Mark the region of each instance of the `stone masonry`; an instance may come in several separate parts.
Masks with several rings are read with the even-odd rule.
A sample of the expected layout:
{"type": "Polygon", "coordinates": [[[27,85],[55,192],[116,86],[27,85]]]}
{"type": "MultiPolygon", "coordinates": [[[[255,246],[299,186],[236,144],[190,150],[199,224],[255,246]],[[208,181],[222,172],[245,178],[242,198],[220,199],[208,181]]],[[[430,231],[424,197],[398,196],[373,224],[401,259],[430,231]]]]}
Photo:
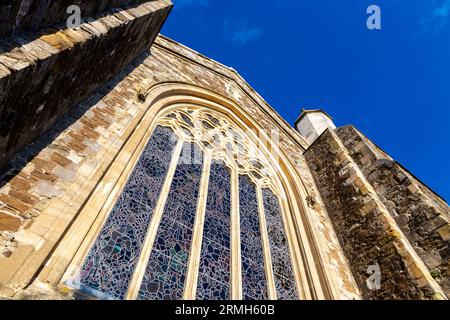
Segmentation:
{"type": "Polygon", "coordinates": [[[407,238],[430,271],[431,275],[439,282],[449,297],[450,293],[450,209],[443,199],[437,195],[373,143],[353,126],[344,126],[335,131],[343,142],[348,151],[378,195],[407,238]]]}
{"type": "Polygon", "coordinates": [[[282,148],[298,172],[308,196],[307,218],[312,222],[307,232],[317,240],[321,247],[314,252],[323,259],[317,261],[317,265],[325,264],[331,287],[327,288],[332,295],[341,299],[359,299],[359,293],[319,194],[302,154],[308,143],[291,127],[233,70],[203,56],[171,40],[161,36],[156,41],[150,51],[146,52],[88,99],[68,112],[48,131],[15,155],[9,164],[0,189],[0,210],[4,210],[6,217],[4,231],[0,231],[1,236],[0,251],[0,269],[9,271],[0,275],[0,295],[15,296],[36,277],[40,263],[44,263],[60,240],[65,230],[76,217],[97,182],[114,160],[115,156],[136,126],[145,109],[145,94],[150,88],[167,83],[186,83],[205,88],[234,100],[245,108],[246,112],[256,119],[266,132],[278,131],[282,148]],[[7,269],[11,264],[18,265],[19,269],[7,269]],[[49,232],[55,228],[58,230],[49,238],[49,232]]]}
{"type": "Polygon", "coordinates": [[[17,35],[26,32],[38,31],[44,28],[64,21],[68,17],[67,8],[72,5],[77,5],[81,8],[82,17],[90,17],[98,13],[106,12],[106,10],[132,4],[144,2],[144,0],[103,0],[99,1],[73,0],[17,0],[13,1],[6,1],[9,3],[2,3],[0,7],[0,36],[5,37],[17,35]]]}
{"type": "MultiPolygon", "coordinates": [[[[135,134],[159,99],[182,92],[187,101],[214,96],[236,104],[242,114],[256,122],[263,133],[278,135],[280,152],[286,159],[285,165],[299,198],[293,197],[301,210],[292,217],[296,235],[310,246],[299,243],[302,257],[317,269],[316,278],[306,280],[321,289],[309,292],[313,298],[356,299],[443,299],[449,298],[449,207],[443,200],[352,126],[326,130],[312,145],[296,131],[234,70],[204,56],[158,33],[173,6],[169,0],[73,0],[19,0],[0,5],[0,173],[0,297],[19,299],[77,299],[76,292],[64,292],[58,285],[73,256],[67,259],[54,255],[74,224],[79,221],[90,201],[102,206],[124,173],[107,175],[120,161],[131,165],[133,153],[123,159],[119,157],[131,140],[138,140],[135,134]],[[67,29],[64,23],[68,2],[81,6],[83,17],[81,28],[67,29]],[[367,281],[372,266],[380,267],[381,288],[371,288],[367,281]],[[55,268],[45,269],[55,261],[55,268]],[[160,91],[153,102],[150,97],[160,91]]],[[[87,235],[79,233],[76,238],[81,242],[87,235]]]]}
{"type": "MultiPolygon", "coordinates": [[[[370,182],[365,176],[364,172],[353,158],[335,131],[328,129],[305,151],[305,156],[310,167],[342,246],[364,298],[371,299],[445,299],[445,293],[435,280],[433,275],[410,244],[409,237],[399,228],[398,221],[394,220],[388,208],[385,204],[386,199],[379,195],[370,182]],[[381,288],[375,288],[366,284],[370,274],[371,266],[378,266],[381,272],[381,288]]],[[[345,130],[351,130],[350,127],[335,130],[342,136],[345,130]]],[[[409,190],[400,191],[406,194],[409,190]]]]}
{"type": "MultiPolygon", "coordinates": [[[[98,89],[134,60],[146,49],[150,47],[157,35],[171,8],[171,1],[157,0],[107,10],[85,19],[81,26],[75,29],[67,29],[64,24],[30,33],[17,35],[0,41],[0,167],[4,167],[7,162],[19,149],[35,139],[40,134],[51,128],[59,118],[75,106],[90,97],[98,89]]],[[[84,1],[83,8],[97,1],[84,1]]],[[[115,1],[123,4],[135,1],[115,1]]],[[[45,1],[52,4],[56,1],[45,1]]],[[[4,9],[6,5],[0,5],[4,9]]]]}

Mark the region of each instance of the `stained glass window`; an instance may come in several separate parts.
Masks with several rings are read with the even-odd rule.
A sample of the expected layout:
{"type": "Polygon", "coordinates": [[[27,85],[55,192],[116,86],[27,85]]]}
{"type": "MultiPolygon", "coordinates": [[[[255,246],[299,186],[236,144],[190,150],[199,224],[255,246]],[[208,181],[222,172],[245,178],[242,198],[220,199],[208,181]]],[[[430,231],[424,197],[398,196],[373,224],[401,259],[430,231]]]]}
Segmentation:
{"type": "Polygon", "coordinates": [[[263,300],[268,298],[266,277],[265,272],[262,243],[261,238],[256,187],[249,177],[240,175],[239,178],[239,199],[240,217],[241,239],[242,278],[243,296],[244,300],[263,300]]]}
{"type": "Polygon", "coordinates": [[[293,271],[290,258],[290,254],[287,240],[285,234],[284,227],[281,214],[281,210],[278,197],[269,188],[264,188],[262,191],[264,208],[269,240],[275,284],[278,300],[294,300],[298,299],[293,271]]]}
{"type": "Polygon", "coordinates": [[[171,158],[177,141],[171,129],[158,126],[152,135],[134,169],[124,189],[88,255],[81,269],[79,283],[81,289],[102,298],[113,298],[124,299],[133,273],[140,255],[142,246],[163,184],[166,176],[171,158]]]}
{"type": "Polygon", "coordinates": [[[182,154],[176,169],[162,218],[138,296],[139,300],[177,300],[182,299],[183,294],[195,219],[197,207],[199,189],[202,171],[202,152],[196,144],[185,142],[183,148],[182,154]]]}
{"type": "Polygon", "coordinates": [[[229,119],[209,110],[205,112],[201,109],[192,110],[186,107],[161,117],[144,150],[81,268],[80,277],[71,282],[73,286],[101,298],[123,299],[127,296],[131,280],[143,279],[140,283],[133,283],[133,292],[139,300],[181,299],[195,291],[197,300],[228,300],[232,298],[232,283],[239,281],[231,275],[231,259],[234,248],[240,248],[242,279],[242,297],[246,300],[260,300],[269,298],[266,269],[272,269],[277,299],[298,299],[289,247],[286,236],[277,188],[273,183],[274,174],[270,169],[270,164],[263,156],[255,159],[250,142],[229,119]],[[224,160],[213,160],[209,168],[209,177],[205,208],[203,229],[196,219],[202,179],[204,152],[214,159],[225,156],[224,160]],[[260,213],[265,216],[269,248],[263,247],[260,219],[260,213]],[[199,254],[191,256],[193,234],[202,235],[202,240],[195,252],[199,254]],[[172,161],[177,143],[183,144],[178,162],[172,161]],[[232,217],[239,218],[241,231],[231,229],[232,217]],[[150,238],[147,231],[157,232],[152,246],[143,242],[150,238]],[[271,254],[272,268],[266,265],[263,248],[271,254]],[[186,288],[186,279],[194,280],[196,275],[198,280],[195,288],[186,288]],[[232,232],[240,232],[240,243],[231,244],[232,232]],[[231,203],[232,198],[238,199],[239,212],[232,210],[231,203]],[[159,197],[164,184],[170,189],[165,197],[159,197]],[[272,186],[262,189],[262,204],[257,185],[272,186]],[[153,220],[155,208],[163,215],[153,220]],[[238,175],[237,187],[231,178],[234,174],[238,175]],[[143,271],[133,278],[136,270],[143,271]],[[142,247],[149,248],[147,252],[142,252],[142,247]],[[197,267],[188,268],[190,262],[197,267]],[[144,262],[144,256],[150,258],[144,262]],[[194,258],[199,261],[189,261],[194,258]]]}
{"type": "Polygon", "coordinates": [[[211,166],[204,226],[197,290],[197,299],[206,300],[226,300],[230,299],[230,227],[231,193],[231,175],[229,170],[224,163],[218,162],[214,162],[211,166]]]}

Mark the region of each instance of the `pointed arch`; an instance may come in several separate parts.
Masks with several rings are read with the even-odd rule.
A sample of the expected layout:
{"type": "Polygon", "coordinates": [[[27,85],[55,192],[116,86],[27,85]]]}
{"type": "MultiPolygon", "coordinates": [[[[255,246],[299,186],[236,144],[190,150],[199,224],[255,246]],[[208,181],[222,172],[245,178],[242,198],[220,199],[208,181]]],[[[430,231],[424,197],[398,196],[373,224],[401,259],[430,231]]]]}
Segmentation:
{"type": "MultiPolygon", "coordinates": [[[[327,282],[326,271],[321,268],[320,256],[316,255],[317,247],[311,235],[305,200],[307,193],[300,178],[284,153],[274,140],[245,109],[234,101],[203,88],[183,83],[163,83],[150,88],[146,100],[146,109],[129,140],[122,149],[99,185],[93,192],[88,202],[58,247],[42,273],[44,279],[51,272],[58,272],[57,282],[62,286],[79,271],[92,246],[137,163],[145,147],[157,125],[168,124],[160,121],[173,111],[184,112],[183,109],[202,110],[220,116],[247,133],[250,141],[258,146],[266,166],[273,175],[273,179],[264,181],[258,184],[258,200],[262,203],[261,190],[266,189],[272,190],[278,198],[282,223],[285,228],[296,286],[300,299],[315,299],[332,298],[327,282]]],[[[232,248],[231,259],[231,295],[233,299],[242,299],[242,272],[240,242],[241,235],[234,232],[230,240],[232,248]]],[[[244,171],[225,153],[222,157],[216,153],[215,157],[226,162],[232,173],[232,192],[239,193],[239,176],[243,174],[252,177],[252,171],[247,167],[244,171]]],[[[232,197],[231,230],[240,230],[239,202],[232,197]]],[[[266,275],[272,275],[271,284],[268,295],[272,298],[276,298],[276,291],[272,268],[270,257],[266,250],[265,255],[266,275]]],[[[140,284],[138,279],[129,286],[127,298],[135,298],[140,284]]],[[[184,298],[193,298],[196,278],[192,277],[191,282],[184,285],[192,291],[184,298]]],[[[134,274],[134,278],[140,279],[136,274],[142,273],[147,257],[141,257],[138,269],[134,274]]],[[[267,227],[263,210],[259,215],[259,221],[263,226],[262,231],[267,227]]],[[[150,253],[152,244],[147,242],[141,251],[150,253]]],[[[263,238],[263,246],[270,246],[267,231],[263,238]]],[[[158,224],[149,225],[149,232],[157,233],[158,224]]],[[[170,191],[170,182],[166,182],[162,189],[162,193],[170,191]]],[[[172,160],[171,170],[174,171],[176,161],[172,160]]],[[[184,135],[185,141],[190,139],[184,135]]],[[[177,130],[183,130],[181,125],[177,130]]]]}

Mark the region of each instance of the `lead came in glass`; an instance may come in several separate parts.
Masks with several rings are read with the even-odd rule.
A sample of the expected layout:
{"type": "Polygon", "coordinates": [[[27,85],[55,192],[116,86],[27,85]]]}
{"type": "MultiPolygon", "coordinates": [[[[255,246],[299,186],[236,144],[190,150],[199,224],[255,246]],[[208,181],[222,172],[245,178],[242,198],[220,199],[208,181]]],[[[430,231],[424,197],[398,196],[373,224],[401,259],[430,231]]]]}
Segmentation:
{"type": "Polygon", "coordinates": [[[243,296],[244,300],[265,300],[268,298],[262,244],[261,240],[260,227],[258,215],[258,204],[255,184],[250,179],[248,176],[239,176],[239,200],[240,216],[241,238],[242,281],[243,296]]]}
{"type": "Polygon", "coordinates": [[[194,143],[184,143],[183,151],[176,169],[166,204],[150,257],[138,295],[138,300],[181,300],[183,295],[185,280],[191,246],[194,222],[197,206],[199,189],[202,171],[203,155],[201,150],[194,143]]]}
{"type": "Polygon", "coordinates": [[[163,185],[177,140],[171,129],[159,126],[155,129],[125,186],[123,191],[111,212],[101,232],[89,253],[81,269],[79,282],[72,282],[82,290],[102,298],[110,298],[123,299],[127,292],[130,281],[140,255],[143,242],[163,185]]]}
{"type": "MultiPolygon", "coordinates": [[[[129,291],[130,281],[135,273],[138,261],[142,262],[143,280],[136,284],[139,290],[137,298],[142,300],[169,299],[182,299],[184,292],[198,202],[203,165],[203,154],[200,148],[208,148],[211,152],[216,147],[213,143],[199,139],[195,130],[207,131],[220,126],[228,127],[226,120],[208,113],[203,114],[188,110],[173,113],[164,118],[164,124],[176,127],[177,132],[183,132],[184,139],[195,139],[198,144],[181,141],[183,148],[172,179],[166,183],[169,187],[166,204],[161,201],[160,196],[178,140],[171,129],[160,125],[156,127],[125,186],[81,268],[79,279],[68,281],[69,285],[103,299],[124,299],[129,291]],[[155,239],[150,252],[141,252],[157,205],[164,206],[160,221],[154,221],[155,239]],[[143,255],[149,256],[148,261],[142,261],[143,255]]],[[[231,251],[230,234],[231,196],[239,196],[240,241],[242,280],[242,292],[244,300],[262,300],[268,298],[268,288],[259,214],[265,215],[269,247],[264,249],[270,251],[276,293],[279,300],[298,299],[298,294],[279,199],[269,188],[262,189],[262,203],[258,204],[257,187],[249,176],[243,174],[238,177],[238,195],[231,195],[231,171],[223,161],[214,160],[210,168],[203,229],[198,231],[203,235],[200,247],[196,296],[200,300],[231,300],[231,251]]],[[[219,134],[214,136],[214,141],[224,143],[219,146],[233,153],[240,151],[245,154],[248,148],[243,141],[237,141],[237,151],[229,141],[221,141],[219,134]]],[[[239,170],[255,172],[252,167],[260,169],[265,165],[254,161],[247,163],[236,163],[239,170]]],[[[265,176],[257,175],[257,179],[271,179],[265,176]]]]}
{"type": "Polygon", "coordinates": [[[264,188],[262,192],[265,215],[272,261],[277,297],[280,300],[294,300],[298,299],[293,271],[290,258],[290,254],[287,240],[285,234],[284,227],[281,214],[281,210],[278,197],[268,188],[264,188]]]}
{"type": "Polygon", "coordinates": [[[215,162],[211,164],[207,202],[205,213],[205,218],[199,271],[198,278],[197,295],[197,299],[202,300],[230,300],[230,216],[231,204],[230,200],[231,186],[231,177],[229,169],[221,162],[215,162]]]}

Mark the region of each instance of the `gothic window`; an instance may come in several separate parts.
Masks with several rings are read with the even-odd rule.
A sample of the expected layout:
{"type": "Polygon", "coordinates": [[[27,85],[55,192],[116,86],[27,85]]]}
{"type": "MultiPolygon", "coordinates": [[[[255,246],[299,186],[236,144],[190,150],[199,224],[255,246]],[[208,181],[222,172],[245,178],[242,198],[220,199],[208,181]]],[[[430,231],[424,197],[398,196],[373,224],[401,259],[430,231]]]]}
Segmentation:
{"type": "Polygon", "coordinates": [[[158,118],[152,134],[97,238],[87,254],[76,278],[68,281],[73,287],[100,298],[117,299],[177,299],[226,300],[241,297],[246,300],[275,299],[299,299],[290,250],[290,244],[286,235],[283,210],[280,202],[282,191],[277,176],[269,162],[253,143],[249,135],[224,115],[208,109],[186,107],[173,110],[158,118]]]}
{"type": "Polygon", "coordinates": [[[157,127],[154,132],[130,177],[120,197],[112,211],[83,265],[80,274],[79,284],[86,292],[95,292],[96,296],[123,299],[128,289],[128,285],[140,254],[143,243],[167,172],[176,141],[173,137],[172,130],[168,128],[157,127]]]}

